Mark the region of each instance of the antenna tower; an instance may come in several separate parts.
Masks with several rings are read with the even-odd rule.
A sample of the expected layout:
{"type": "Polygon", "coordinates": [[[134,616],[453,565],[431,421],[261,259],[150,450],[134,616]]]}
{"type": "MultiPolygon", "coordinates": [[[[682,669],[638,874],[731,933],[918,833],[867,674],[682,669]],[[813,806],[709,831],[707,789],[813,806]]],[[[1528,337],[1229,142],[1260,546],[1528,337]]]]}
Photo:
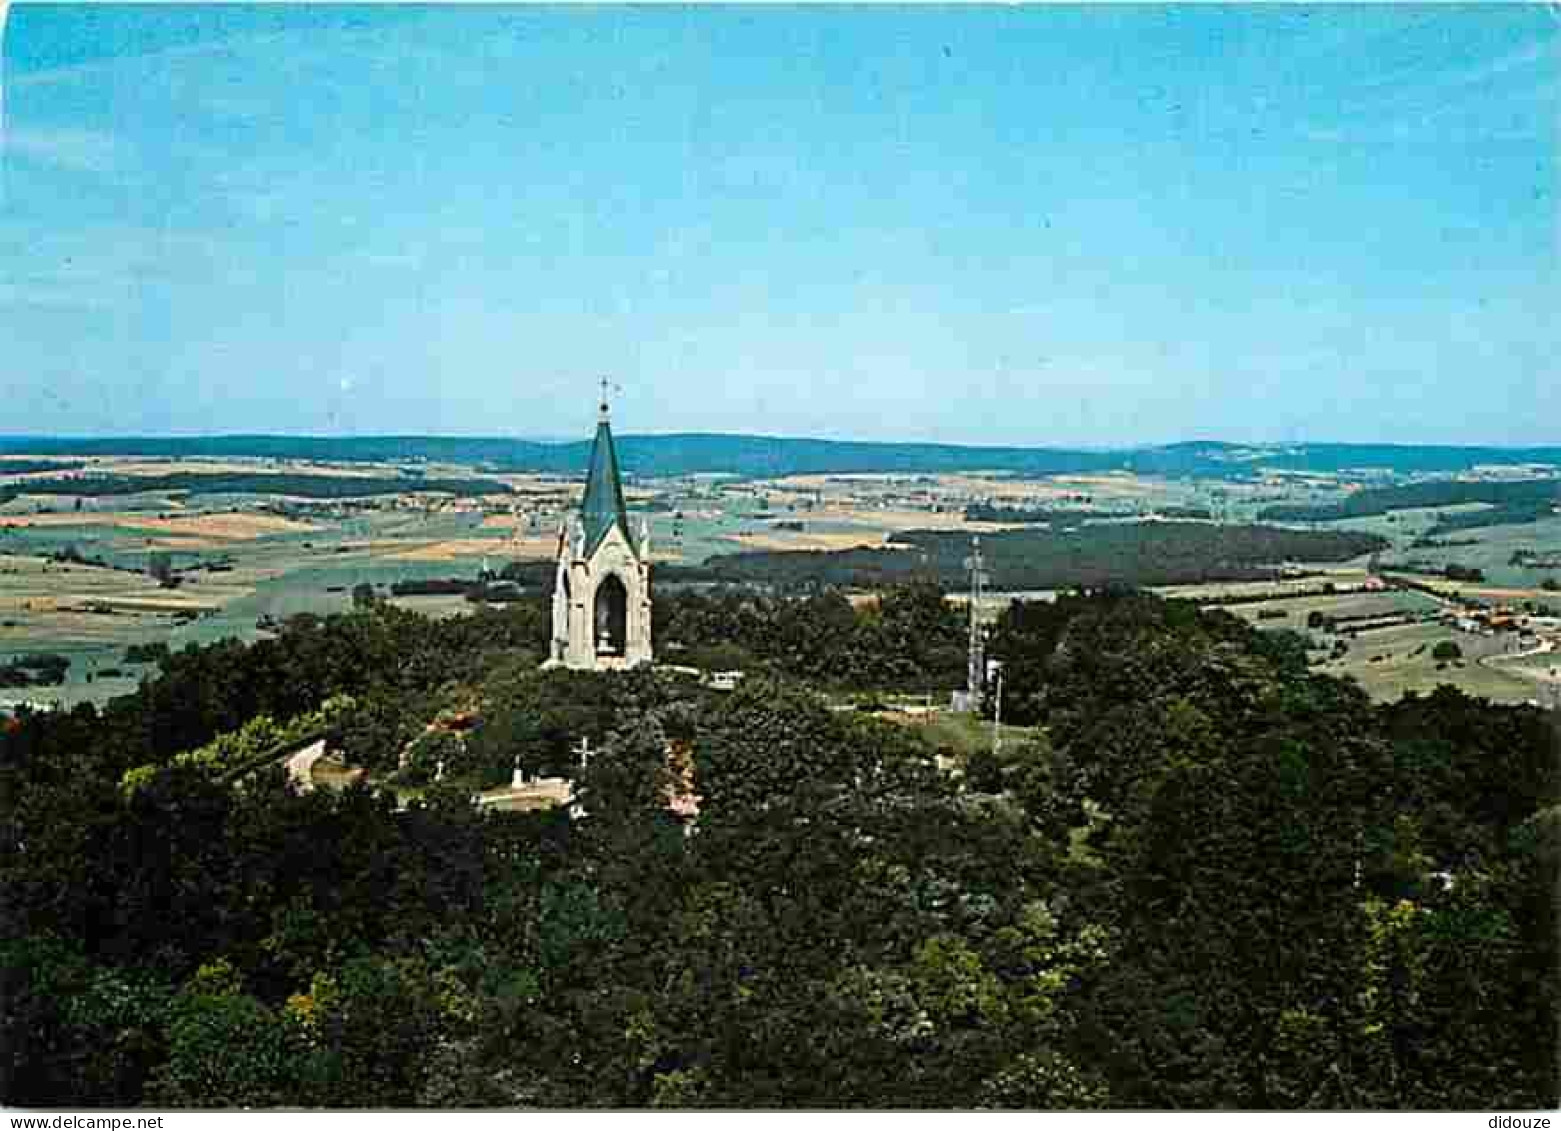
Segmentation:
{"type": "Polygon", "coordinates": [[[1001,663],[997,661],[992,661],[992,666],[995,671],[995,682],[994,711],[992,729],[992,751],[994,758],[1000,756],[1002,747],[1001,718],[1003,671],[1001,663]]]}
{"type": "Polygon", "coordinates": [[[973,710],[978,703],[985,681],[986,670],[984,646],[985,642],[979,619],[980,602],[989,577],[984,568],[984,562],[981,554],[978,534],[972,537],[972,553],[963,563],[970,574],[968,666],[967,671],[967,692],[973,710]]]}

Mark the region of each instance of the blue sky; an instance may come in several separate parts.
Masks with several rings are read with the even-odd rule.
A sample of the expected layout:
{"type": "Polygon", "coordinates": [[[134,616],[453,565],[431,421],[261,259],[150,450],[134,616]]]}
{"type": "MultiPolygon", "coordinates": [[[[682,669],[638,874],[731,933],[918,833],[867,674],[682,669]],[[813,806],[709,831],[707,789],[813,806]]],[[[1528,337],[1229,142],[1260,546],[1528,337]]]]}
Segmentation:
{"type": "Polygon", "coordinates": [[[400,432],[576,437],[590,430],[596,376],[614,375],[620,431],[708,431],[1039,445],[1105,445],[1176,440],[1561,443],[1561,264],[1557,166],[1561,151],[1561,17],[1545,6],[1420,7],[522,8],[97,7],[17,5],[6,19],[0,80],[0,433],[400,432]]]}

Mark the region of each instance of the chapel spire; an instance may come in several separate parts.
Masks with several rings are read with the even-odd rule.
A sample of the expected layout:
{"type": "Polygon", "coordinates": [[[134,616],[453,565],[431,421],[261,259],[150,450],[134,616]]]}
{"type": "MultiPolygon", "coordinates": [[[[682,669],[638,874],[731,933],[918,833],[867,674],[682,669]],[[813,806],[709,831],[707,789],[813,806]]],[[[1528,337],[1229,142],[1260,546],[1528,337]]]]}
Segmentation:
{"type": "Polygon", "coordinates": [[[610,423],[608,398],[608,381],[604,378],[596,433],[593,441],[587,478],[580,514],[585,534],[585,552],[589,556],[613,527],[617,525],[628,544],[633,545],[610,423]]]}
{"type": "Polygon", "coordinates": [[[617,670],[651,662],[651,602],[648,553],[649,533],[644,523],[638,541],[630,531],[620,471],[610,425],[608,397],[609,383],[604,380],[596,432],[591,449],[585,487],[577,517],[560,529],[553,606],[553,634],[548,665],[584,670],[617,670]]]}

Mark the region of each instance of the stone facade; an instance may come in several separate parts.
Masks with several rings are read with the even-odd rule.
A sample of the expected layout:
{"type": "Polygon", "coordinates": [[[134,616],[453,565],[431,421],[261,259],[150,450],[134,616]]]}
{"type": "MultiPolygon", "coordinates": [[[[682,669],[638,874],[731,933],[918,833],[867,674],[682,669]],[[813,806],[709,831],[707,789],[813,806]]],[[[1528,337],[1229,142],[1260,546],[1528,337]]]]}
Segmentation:
{"type": "Polygon", "coordinates": [[[652,662],[648,527],[643,523],[637,540],[629,530],[611,432],[604,403],[592,452],[591,464],[579,514],[560,531],[553,605],[553,630],[549,666],[563,666],[577,670],[623,670],[652,662]]]}

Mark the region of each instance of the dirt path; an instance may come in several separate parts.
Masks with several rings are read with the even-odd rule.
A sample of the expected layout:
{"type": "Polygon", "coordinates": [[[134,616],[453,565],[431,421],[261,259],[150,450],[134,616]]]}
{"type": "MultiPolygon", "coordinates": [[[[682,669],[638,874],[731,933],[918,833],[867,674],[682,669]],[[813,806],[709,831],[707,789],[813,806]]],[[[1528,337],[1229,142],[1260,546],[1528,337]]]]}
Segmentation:
{"type": "Polygon", "coordinates": [[[1547,638],[1537,647],[1520,652],[1492,654],[1479,658],[1476,662],[1505,676],[1519,679],[1533,685],[1536,693],[1542,693],[1542,699],[1550,699],[1550,706],[1561,707],[1561,655],[1557,655],[1556,642],[1547,638]],[[1520,661],[1547,654],[1555,658],[1548,668],[1525,665],[1520,661]]]}

